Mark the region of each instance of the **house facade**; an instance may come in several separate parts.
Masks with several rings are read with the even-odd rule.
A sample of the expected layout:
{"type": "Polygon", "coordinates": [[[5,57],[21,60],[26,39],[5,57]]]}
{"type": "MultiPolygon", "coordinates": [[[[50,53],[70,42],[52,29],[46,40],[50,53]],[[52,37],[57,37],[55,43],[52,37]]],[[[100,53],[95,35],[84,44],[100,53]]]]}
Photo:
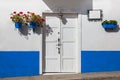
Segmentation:
{"type": "Polygon", "coordinates": [[[34,0],[28,1],[22,0],[18,1],[14,0],[11,1],[7,0],[1,1],[0,6],[0,42],[1,46],[0,47],[0,76],[1,78],[6,77],[27,76],[31,76],[38,75],[46,73],[78,73],[97,72],[101,72],[120,71],[120,62],[119,64],[120,56],[120,33],[119,29],[120,21],[120,16],[119,18],[120,11],[119,7],[120,1],[118,0],[34,0]],[[14,28],[14,24],[10,19],[10,14],[14,11],[20,11],[25,12],[29,11],[42,15],[45,19],[44,27],[39,29],[34,30],[30,28],[26,27],[27,28],[18,29],[14,28]],[[115,20],[118,22],[118,28],[114,30],[109,30],[107,31],[101,26],[102,20],[115,20]],[[89,20],[89,16],[88,10],[92,10],[92,11],[96,10],[101,11],[101,20],[89,20]]]}

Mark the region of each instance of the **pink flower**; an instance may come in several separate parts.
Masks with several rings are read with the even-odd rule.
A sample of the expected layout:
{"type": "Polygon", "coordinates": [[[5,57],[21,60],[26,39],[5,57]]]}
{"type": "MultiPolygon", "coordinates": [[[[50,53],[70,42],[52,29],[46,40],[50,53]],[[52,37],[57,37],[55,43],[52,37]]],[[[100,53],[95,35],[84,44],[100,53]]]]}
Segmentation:
{"type": "Polygon", "coordinates": [[[31,12],[27,11],[28,14],[31,12]]]}
{"type": "Polygon", "coordinates": [[[40,15],[36,15],[39,16],[40,18],[40,15]]]}
{"type": "Polygon", "coordinates": [[[13,17],[10,17],[11,20],[13,17]]]}
{"type": "Polygon", "coordinates": [[[12,12],[15,14],[16,14],[16,11],[12,12]]]}

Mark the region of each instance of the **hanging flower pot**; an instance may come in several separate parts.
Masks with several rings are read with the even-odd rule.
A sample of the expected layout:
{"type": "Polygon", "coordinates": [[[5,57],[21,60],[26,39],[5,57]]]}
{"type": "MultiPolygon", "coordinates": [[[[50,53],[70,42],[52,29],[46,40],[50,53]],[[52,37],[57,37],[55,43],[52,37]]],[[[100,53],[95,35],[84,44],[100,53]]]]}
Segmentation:
{"type": "Polygon", "coordinates": [[[36,14],[32,12],[28,12],[30,11],[26,12],[29,13],[27,15],[27,19],[26,20],[28,24],[29,22],[29,28],[33,28],[40,27],[45,20],[45,19],[41,17],[41,16],[36,14]]]}
{"type": "Polygon", "coordinates": [[[118,26],[115,24],[103,24],[103,28],[106,29],[114,29],[118,26]]]}
{"type": "Polygon", "coordinates": [[[30,22],[29,28],[36,28],[37,27],[37,23],[35,22],[30,22]]]}
{"type": "Polygon", "coordinates": [[[106,20],[102,22],[102,25],[104,29],[113,29],[117,28],[117,21],[116,20],[112,20],[108,21],[106,20]]]}
{"type": "Polygon", "coordinates": [[[20,22],[15,22],[15,28],[21,28],[22,27],[22,23],[20,22]]]}
{"type": "Polygon", "coordinates": [[[23,12],[18,12],[18,14],[15,10],[13,13],[12,12],[10,18],[15,24],[15,28],[21,28],[23,23],[25,23],[25,14],[24,16],[23,12]]]}

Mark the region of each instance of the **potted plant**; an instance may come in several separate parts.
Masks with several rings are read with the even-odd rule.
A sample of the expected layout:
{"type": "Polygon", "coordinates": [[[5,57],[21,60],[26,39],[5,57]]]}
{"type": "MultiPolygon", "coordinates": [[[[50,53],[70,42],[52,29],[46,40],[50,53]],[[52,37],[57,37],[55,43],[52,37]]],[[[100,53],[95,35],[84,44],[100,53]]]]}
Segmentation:
{"type": "Polygon", "coordinates": [[[42,26],[42,22],[46,21],[45,20],[45,19],[41,17],[41,16],[36,14],[32,12],[29,12],[28,10],[27,14],[28,18],[27,19],[28,24],[29,22],[29,27],[32,28],[36,28],[38,26],[42,26]]]}
{"type": "Polygon", "coordinates": [[[113,29],[117,28],[117,21],[115,20],[108,20],[110,21],[106,20],[102,22],[102,25],[104,29],[113,29]]]}
{"type": "Polygon", "coordinates": [[[18,12],[14,11],[15,12],[11,13],[11,17],[10,18],[15,24],[15,28],[21,28],[22,26],[23,21],[24,23],[24,16],[23,12],[16,13],[18,12]]]}

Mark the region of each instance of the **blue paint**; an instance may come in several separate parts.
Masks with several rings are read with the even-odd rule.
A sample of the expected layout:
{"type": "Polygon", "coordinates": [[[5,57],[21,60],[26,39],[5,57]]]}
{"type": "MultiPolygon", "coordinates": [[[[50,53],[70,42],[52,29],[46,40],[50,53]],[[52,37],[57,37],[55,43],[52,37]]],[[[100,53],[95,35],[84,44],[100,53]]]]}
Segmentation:
{"type": "Polygon", "coordinates": [[[120,71],[120,51],[82,51],[81,58],[82,56],[82,60],[81,64],[82,62],[81,66],[82,64],[82,70],[81,68],[82,72],[81,70],[82,73],[91,72],[103,72],[116,71],[120,71]]]}
{"type": "Polygon", "coordinates": [[[103,24],[103,28],[106,29],[112,29],[117,28],[117,25],[113,24],[103,24]]]}
{"type": "Polygon", "coordinates": [[[36,28],[37,27],[37,23],[35,22],[30,22],[29,28],[36,28]]]}
{"type": "Polygon", "coordinates": [[[30,76],[39,75],[39,51],[0,51],[0,78],[9,77],[25,76],[30,76]]]}

